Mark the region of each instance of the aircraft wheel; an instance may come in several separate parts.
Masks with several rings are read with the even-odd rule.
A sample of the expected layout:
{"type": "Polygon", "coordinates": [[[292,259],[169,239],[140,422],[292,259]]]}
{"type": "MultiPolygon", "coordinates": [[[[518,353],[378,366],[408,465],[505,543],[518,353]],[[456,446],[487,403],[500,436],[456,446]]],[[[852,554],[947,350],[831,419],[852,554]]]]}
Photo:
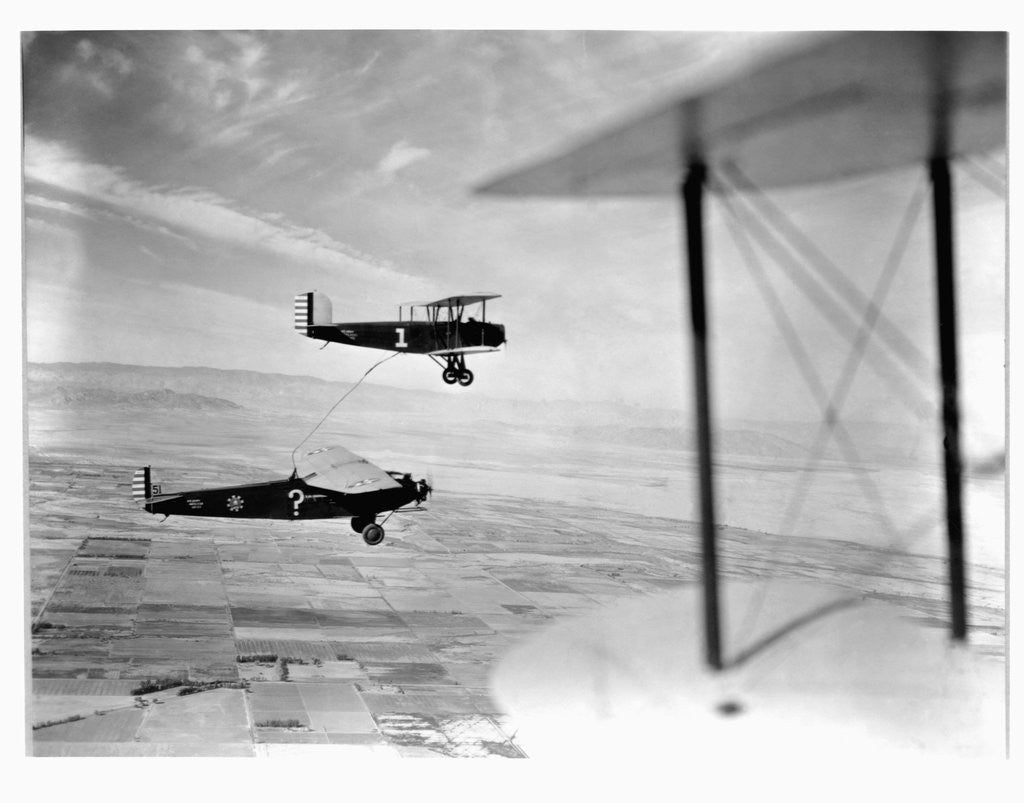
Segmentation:
{"type": "Polygon", "coordinates": [[[442,375],[443,381],[447,384],[452,385],[459,381],[460,381],[459,373],[453,369],[449,368],[444,370],[442,375]]]}
{"type": "Polygon", "coordinates": [[[384,537],[385,533],[383,528],[379,525],[375,523],[370,523],[362,531],[362,536],[367,545],[374,546],[380,544],[384,537]]]}
{"type": "Polygon", "coordinates": [[[362,533],[365,528],[370,524],[374,523],[372,519],[359,517],[353,517],[350,522],[353,530],[358,533],[362,533]]]}
{"type": "Polygon", "coordinates": [[[460,385],[464,387],[469,385],[473,382],[474,376],[472,372],[468,369],[464,369],[458,376],[458,381],[460,385]]]}

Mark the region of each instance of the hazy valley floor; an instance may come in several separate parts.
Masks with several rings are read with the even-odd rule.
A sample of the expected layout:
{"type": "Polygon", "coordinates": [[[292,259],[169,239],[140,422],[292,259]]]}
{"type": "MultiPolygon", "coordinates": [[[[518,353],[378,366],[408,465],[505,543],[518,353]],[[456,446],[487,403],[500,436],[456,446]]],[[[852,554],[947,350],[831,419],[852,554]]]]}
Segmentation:
{"type": "MultiPolygon", "coordinates": [[[[427,512],[393,516],[383,545],[368,548],[344,519],[316,522],[252,522],[148,516],[131,502],[131,471],[149,463],[166,491],[287,477],[290,451],[320,416],[278,413],[44,409],[29,409],[29,489],[32,637],[32,751],[38,755],[245,755],[286,753],[318,744],[404,755],[522,756],[511,724],[488,692],[489,671],[513,644],[555,620],[623,599],[696,582],[700,567],[688,456],[662,450],[552,438],[534,430],[478,421],[461,427],[438,423],[429,415],[362,412],[328,425],[313,444],[338,442],[386,468],[432,474],[437,489],[427,512]],[[176,682],[179,686],[143,694],[147,681],[176,682]],[[183,682],[196,693],[178,695],[183,682]]],[[[938,495],[938,481],[908,469],[875,472],[887,498],[912,500],[896,528],[913,533],[913,547],[884,538],[854,500],[853,470],[826,471],[808,493],[821,535],[778,536],[750,526],[793,471],[787,463],[741,460],[723,465],[724,506],[731,526],[722,528],[722,569],[726,577],[765,580],[769,605],[772,580],[814,578],[896,602],[924,626],[945,627],[947,602],[941,544],[925,548],[914,524],[938,495]]],[[[977,649],[999,656],[1004,652],[1004,583],[998,532],[970,569],[971,638],[977,649]]],[[[975,516],[1000,509],[1002,484],[991,481],[975,490],[975,516]]]]}

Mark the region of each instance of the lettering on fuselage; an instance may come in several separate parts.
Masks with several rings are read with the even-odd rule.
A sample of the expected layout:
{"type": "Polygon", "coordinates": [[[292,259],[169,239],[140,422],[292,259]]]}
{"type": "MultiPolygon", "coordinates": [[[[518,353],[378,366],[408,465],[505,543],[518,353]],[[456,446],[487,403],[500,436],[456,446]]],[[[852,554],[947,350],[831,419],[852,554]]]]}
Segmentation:
{"type": "Polygon", "coordinates": [[[397,348],[407,348],[408,345],[405,339],[405,331],[406,331],[404,327],[398,327],[395,329],[397,336],[398,334],[398,339],[394,346],[397,348]]]}
{"type": "Polygon", "coordinates": [[[186,501],[190,509],[196,510],[203,508],[203,500],[198,498],[187,498],[186,501]]]}

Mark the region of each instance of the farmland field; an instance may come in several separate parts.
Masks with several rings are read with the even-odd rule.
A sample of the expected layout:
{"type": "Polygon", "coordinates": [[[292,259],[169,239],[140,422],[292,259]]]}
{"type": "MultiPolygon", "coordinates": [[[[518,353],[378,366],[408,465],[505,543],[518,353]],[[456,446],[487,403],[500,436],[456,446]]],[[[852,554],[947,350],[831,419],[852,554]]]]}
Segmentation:
{"type": "MultiPolygon", "coordinates": [[[[286,522],[149,516],[131,502],[131,472],[148,463],[166,491],[287,477],[291,449],[317,418],[272,410],[137,416],[132,410],[54,409],[39,405],[29,408],[29,489],[32,640],[31,751],[37,755],[276,755],[333,745],[396,756],[522,756],[528,753],[490,689],[492,671],[514,646],[558,621],[620,602],[686,586],[698,580],[700,560],[692,504],[690,455],[644,446],[560,437],[528,428],[518,432],[485,419],[457,429],[415,411],[394,419],[364,408],[318,435],[322,442],[340,442],[386,469],[431,472],[436,490],[426,512],[392,516],[383,545],[367,547],[344,520],[286,522]]],[[[832,466],[810,487],[809,517],[789,536],[771,533],[769,499],[785,492],[795,473],[790,462],[749,458],[722,462],[721,564],[726,577],[764,581],[827,577],[830,584],[894,602],[925,627],[945,627],[945,570],[934,505],[940,487],[934,477],[910,467],[880,466],[870,469],[892,504],[891,526],[908,537],[900,544],[887,539],[849,492],[861,467],[832,466]]],[[[973,542],[971,579],[972,643],[1001,659],[1005,631],[1000,531],[973,542]]],[[[972,522],[996,518],[1002,504],[1001,480],[971,480],[972,522]]]]}

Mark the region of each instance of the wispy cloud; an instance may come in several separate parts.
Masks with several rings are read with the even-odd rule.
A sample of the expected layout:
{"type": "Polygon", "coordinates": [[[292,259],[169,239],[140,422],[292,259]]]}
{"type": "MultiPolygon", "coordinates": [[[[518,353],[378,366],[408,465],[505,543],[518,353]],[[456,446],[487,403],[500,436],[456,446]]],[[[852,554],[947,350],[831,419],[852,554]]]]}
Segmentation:
{"type": "MultiPolygon", "coordinates": [[[[293,77],[281,77],[268,62],[266,45],[252,34],[236,32],[219,34],[196,34],[185,47],[175,73],[169,76],[169,83],[178,99],[185,101],[197,112],[191,119],[208,143],[224,145],[236,144],[245,140],[256,126],[265,121],[286,114],[288,107],[309,97],[303,82],[293,77]]],[[[175,112],[181,113],[180,105],[175,112]]]]}
{"type": "Polygon", "coordinates": [[[404,141],[399,141],[393,145],[386,155],[378,162],[377,169],[383,173],[392,174],[408,166],[429,156],[431,151],[427,149],[414,147],[404,141]]]}
{"type": "Polygon", "coordinates": [[[38,218],[28,217],[25,222],[27,228],[31,231],[49,235],[64,235],[68,234],[67,229],[48,220],[38,218]]]}
{"type": "Polygon", "coordinates": [[[121,51],[114,48],[99,45],[89,38],[81,38],[76,45],[74,52],[74,60],[64,65],[59,75],[63,82],[72,86],[88,88],[109,100],[113,98],[121,81],[135,70],[133,61],[121,51]]]}
{"type": "Polygon", "coordinates": [[[81,195],[110,207],[131,218],[134,224],[153,222],[192,234],[228,243],[237,247],[262,249],[286,258],[339,269],[347,273],[355,271],[364,278],[390,279],[397,277],[419,284],[419,278],[404,275],[389,263],[363,254],[335,240],[321,230],[293,225],[278,214],[263,214],[238,207],[226,198],[200,188],[167,189],[147,186],[129,177],[121,168],[83,161],[59,144],[28,136],[25,143],[25,178],[81,195]]]}
{"type": "Polygon", "coordinates": [[[369,71],[379,58],[381,54],[379,50],[376,50],[369,60],[355,71],[357,75],[363,75],[369,71]]]}
{"type": "Polygon", "coordinates": [[[162,258],[150,249],[145,246],[141,246],[140,249],[142,253],[143,253],[155,262],[163,262],[162,258]]]}
{"type": "Polygon", "coordinates": [[[198,247],[193,240],[166,227],[127,212],[120,212],[102,208],[88,207],[83,205],[45,197],[35,194],[27,194],[24,200],[27,221],[37,220],[33,215],[33,210],[44,210],[95,221],[105,221],[126,224],[138,229],[170,238],[182,243],[194,250],[198,247]]]}
{"type": "Polygon", "coordinates": [[[248,34],[237,34],[224,40],[232,46],[228,49],[221,47],[216,55],[206,50],[199,40],[192,42],[186,47],[184,69],[176,84],[195,100],[204,103],[221,110],[229,101],[232,93],[242,89],[240,100],[247,101],[257,95],[266,85],[267,81],[261,74],[260,63],[265,54],[264,46],[248,34]]]}
{"type": "Polygon", "coordinates": [[[90,217],[88,211],[80,205],[58,200],[46,198],[35,194],[27,194],[24,199],[25,206],[31,208],[32,207],[56,211],[83,217],[90,217]]]}
{"type": "Polygon", "coordinates": [[[278,148],[271,152],[263,161],[263,167],[272,167],[284,158],[291,156],[302,150],[299,146],[286,147],[278,148]]]}

